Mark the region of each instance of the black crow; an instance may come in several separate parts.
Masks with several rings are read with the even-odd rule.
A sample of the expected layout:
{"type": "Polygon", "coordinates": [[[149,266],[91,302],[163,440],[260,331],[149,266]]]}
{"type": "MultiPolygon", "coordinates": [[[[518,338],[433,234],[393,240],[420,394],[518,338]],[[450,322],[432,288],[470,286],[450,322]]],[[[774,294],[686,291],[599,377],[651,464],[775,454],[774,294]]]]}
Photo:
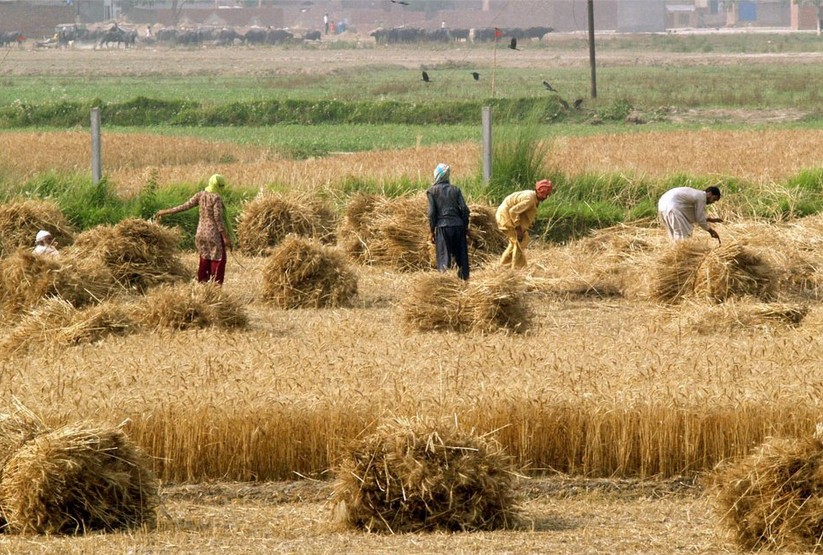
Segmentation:
{"type": "Polygon", "coordinates": [[[471,72],[471,74],[474,80],[477,81],[479,80],[480,76],[481,75],[477,72],[471,72]]]}
{"type": "Polygon", "coordinates": [[[578,98],[573,102],[573,106],[574,108],[579,110],[581,107],[583,103],[583,98],[578,98]]]}
{"type": "Polygon", "coordinates": [[[422,80],[427,83],[431,81],[430,80],[428,73],[426,71],[422,71],[422,80]]]}
{"type": "Polygon", "coordinates": [[[544,80],[543,83],[543,84],[547,91],[553,92],[557,92],[550,83],[544,80]]]}
{"type": "Polygon", "coordinates": [[[509,45],[509,48],[514,50],[518,50],[517,45],[517,41],[516,37],[513,37],[509,45]]]}

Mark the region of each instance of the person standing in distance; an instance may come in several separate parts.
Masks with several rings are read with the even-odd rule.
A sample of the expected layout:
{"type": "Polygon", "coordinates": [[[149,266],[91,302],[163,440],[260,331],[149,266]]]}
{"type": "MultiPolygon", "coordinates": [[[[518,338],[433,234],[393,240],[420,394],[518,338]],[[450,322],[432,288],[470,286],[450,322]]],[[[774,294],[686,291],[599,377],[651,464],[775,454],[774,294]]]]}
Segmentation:
{"type": "Polygon", "coordinates": [[[429,239],[435,245],[437,269],[441,272],[445,272],[451,267],[453,261],[458,267],[458,277],[467,281],[469,277],[469,264],[467,239],[469,224],[470,211],[459,188],[450,183],[450,167],[444,163],[440,163],[433,172],[434,184],[427,190],[429,227],[430,231],[429,239]]]}

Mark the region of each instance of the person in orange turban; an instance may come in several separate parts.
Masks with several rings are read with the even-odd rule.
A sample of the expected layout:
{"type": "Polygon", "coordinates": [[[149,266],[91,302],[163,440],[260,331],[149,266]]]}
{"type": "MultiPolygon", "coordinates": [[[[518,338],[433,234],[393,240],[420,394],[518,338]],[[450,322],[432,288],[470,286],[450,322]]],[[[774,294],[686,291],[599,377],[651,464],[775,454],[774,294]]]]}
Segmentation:
{"type": "Polygon", "coordinates": [[[501,265],[508,266],[513,269],[525,267],[527,263],[525,254],[525,250],[530,241],[528,231],[536,219],[539,204],[551,195],[553,187],[551,181],[544,179],[537,182],[534,189],[516,192],[507,196],[499,207],[496,213],[496,220],[498,227],[508,240],[508,245],[501,258],[501,265]]]}

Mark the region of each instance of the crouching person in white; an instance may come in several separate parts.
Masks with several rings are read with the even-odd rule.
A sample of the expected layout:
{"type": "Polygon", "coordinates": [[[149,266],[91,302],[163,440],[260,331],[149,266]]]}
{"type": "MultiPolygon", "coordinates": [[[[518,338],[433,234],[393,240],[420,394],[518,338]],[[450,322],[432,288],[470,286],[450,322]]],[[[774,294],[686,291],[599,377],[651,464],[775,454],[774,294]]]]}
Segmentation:
{"type": "Polygon", "coordinates": [[[703,190],[686,187],[677,187],[666,192],[660,199],[658,203],[658,210],[660,219],[667,231],[670,239],[674,242],[686,239],[692,235],[693,229],[693,224],[697,224],[720,242],[719,234],[708,224],[722,222],[722,218],[706,218],[706,206],[719,200],[721,195],[719,188],[715,186],[711,186],[703,190]]]}
{"type": "Polygon", "coordinates": [[[54,239],[51,233],[45,230],[41,230],[36,234],[35,245],[36,245],[32,252],[37,255],[59,256],[59,252],[54,245],[54,239]]]}

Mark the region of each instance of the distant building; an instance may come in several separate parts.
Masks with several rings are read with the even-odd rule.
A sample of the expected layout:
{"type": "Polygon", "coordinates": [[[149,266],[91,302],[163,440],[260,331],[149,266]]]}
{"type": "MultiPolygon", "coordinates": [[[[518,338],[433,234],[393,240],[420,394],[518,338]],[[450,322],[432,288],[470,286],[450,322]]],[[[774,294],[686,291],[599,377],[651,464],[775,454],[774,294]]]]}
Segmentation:
{"type": "MultiPolygon", "coordinates": [[[[621,32],[665,32],[667,25],[667,8],[665,0],[619,0],[617,8],[617,30],[621,32]]],[[[694,11],[693,4],[690,9],[694,11]]]]}
{"type": "Polygon", "coordinates": [[[813,6],[800,6],[792,2],[791,7],[791,28],[794,30],[815,30],[819,29],[819,25],[818,18],[819,16],[817,8],[813,6]]]}

